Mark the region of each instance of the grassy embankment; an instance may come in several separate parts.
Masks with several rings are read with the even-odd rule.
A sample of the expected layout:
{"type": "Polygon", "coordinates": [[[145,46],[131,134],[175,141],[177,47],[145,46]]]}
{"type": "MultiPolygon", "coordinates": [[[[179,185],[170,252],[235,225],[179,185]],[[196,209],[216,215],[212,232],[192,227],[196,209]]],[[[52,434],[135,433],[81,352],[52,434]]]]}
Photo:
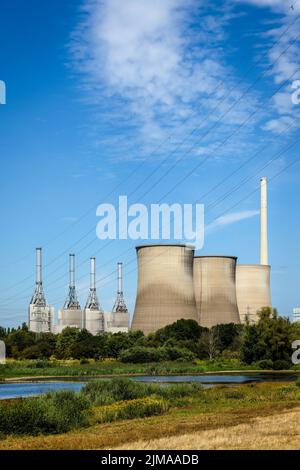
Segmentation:
{"type": "Polygon", "coordinates": [[[12,402],[2,405],[6,408],[1,421],[8,419],[7,424],[2,426],[2,433],[0,437],[0,449],[57,449],[162,448],[166,449],[179,448],[279,448],[297,448],[297,426],[292,426],[300,416],[300,388],[293,383],[287,384],[250,384],[228,388],[223,386],[207,389],[187,384],[168,387],[153,385],[137,384],[127,380],[123,381],[89,383],[86,389],[79,394],[68,392],[65,396],[60,392],[47,398],[19,400],[19,414],[7,410],[15,406],[12,402]],[[22,411],[22,403],[32,403],[28,408],[39,401],[43,404],[38,406],[37,422],[40,429],[27,428],[26,433],[45,431],[38,435],[16,437],[24,420],[20,413],[26,413],[26,406],[22,411]],[[61,424],[69,423],[70,431],[62,434],[61,424]],[[41,412],[47,402],[46,418],[41,419],[41,412]],[[73,405],[83,411],[73,417],[73,405]],[[54,416],[53,412],[56,408],[59,400],[61,411],[54,416]],[[15,435],[7,435],[8,426],[15,430],[15,435]],[[73,397],[66,407],[64,403],[68,395],[73,397]]]}
{"type": "MultiPolygon", "coordinates": [[[[253,365],[246,365],[241,363],[237,360],[223,360],[205,361],[197,360],[189,363],[173,361],[157,363],[135,364],[125,364],[115,360],[109,360],[97,361],[91,360],[84,364],[77,360],[60,361],[56,360],[50,361],[28,360],[17,361],[15,360],[8,360],[6,365],[0,365],[0,381],[7,379],[33,377],[83,377],[112,376],[141,374],[142,375],[163,375],[186,374],[196,374],[208,372],[224,371],[257,370],[259,366],[253,365]]],[[[291,370],[297,370],[295,365],[291,370]]]]}

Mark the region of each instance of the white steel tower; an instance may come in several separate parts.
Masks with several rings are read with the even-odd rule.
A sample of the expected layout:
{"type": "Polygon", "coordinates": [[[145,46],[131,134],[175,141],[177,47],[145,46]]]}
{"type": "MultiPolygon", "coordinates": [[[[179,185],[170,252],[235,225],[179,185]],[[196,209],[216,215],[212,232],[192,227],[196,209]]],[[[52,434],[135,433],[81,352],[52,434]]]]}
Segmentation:
{"type": "Polygon", "coordinates": [[[88,298],[85,306],[84,313],[84,327],[94,335],[104,331],[104,316],[103,311],[99,303],[96,290],[96,261],[93,256],[90,260],[90,290],[88,298]]]}
{"type": "Polygon", "coordinates": [[[125,303],[123,292],[123,263],[119,262],[118,263],[118,283],[117,296],[112,312],[123,312],[127,313],[128,311],[127,307],[125,303]]]}
{"type": "Polygon", "coordinates": [[[30,302],[28,313],[28,327],[30,331],[37,332],[51,332],[52,328],[53,318],[54,314],[54,310],[52,306],[47,306],[42,283],[42,248],[36,248],[36,285],[35,290],[30,302]]]}

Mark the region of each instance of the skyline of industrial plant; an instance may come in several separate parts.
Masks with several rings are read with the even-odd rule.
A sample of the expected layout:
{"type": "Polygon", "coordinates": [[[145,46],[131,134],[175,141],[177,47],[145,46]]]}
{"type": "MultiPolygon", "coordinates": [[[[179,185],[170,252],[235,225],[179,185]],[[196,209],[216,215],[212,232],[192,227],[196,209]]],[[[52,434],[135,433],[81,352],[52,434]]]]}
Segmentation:
{"type": "MultiPolygon", "coordinates": [[[[238,264],[259,264],[260,177],[266,176],[268,180],[269,222],[269,261],[271,265],[272,304],[284,316],[291,315],[293,307],[299,307],[300,255],[298,247],[300,186],[299,141],[300,105],[292,98],[300,72],[296,59],[300,55],[299,0],[291,10],[288,3],[262,0],[214,1],[209,7],[202,1],[167,0],[163,2],[154,1],[156,14],[146,1],[128,0],[125,8],[120,0],[50,2],[44,5],[34,0],[34,15],[19,1],[17,10],[8,4],[1,7],[2,22],[23,37],[22,46],[10,30],[10,44],[5,41],[5,25],[0,32],[0,43],[6,44],[6,50],[1,52],[0,78],[6,84],[6,103],[0,107],[1,175],[2,214],[0,278],[0,326],[16,326],[27,320],[27,309],[35,284],[34,249],[42,245],[44,262],[43,278],[47,301],[57,309],[63,307],[68,287],[68,253],[76,253],[77,280],[76,285],[81,306],[85,304],[90,284],[89,275],[90,257],[97,257],[97,292],[101,306],[106,312],[113,307],[116,294],[116,264],[123,261],[125,298],[129,311],[133,315],[137,281],[135,247],[144,241],[128,239],[99,240],[96,230],[99,219],[95,211],[100,204],[109,204],[117,208],[120,195],[127,196],[129,204],[204,204],[205,230],[204,248],[195,254],[238,256],[238,264]]],[[[148,244],[158,240],[144,239],[148,244]]]]}

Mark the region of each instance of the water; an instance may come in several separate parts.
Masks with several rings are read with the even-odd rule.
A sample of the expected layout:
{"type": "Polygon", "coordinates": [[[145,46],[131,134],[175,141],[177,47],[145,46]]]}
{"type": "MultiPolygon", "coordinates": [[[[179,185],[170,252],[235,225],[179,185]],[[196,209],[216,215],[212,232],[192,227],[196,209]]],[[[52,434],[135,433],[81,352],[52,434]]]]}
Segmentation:
{"type": "MultiPolygon", "coordinates": [[[[174,383],[201,383],[206,388],[220,384],[231,385],[235,385],[256,382],[288,382],[297,380],[299,375],[292,373],[265,373],[234,374],[212,374],[204,375],[164,376],[144,376],[134,377],[131,379],[138,382],[151,383],[167,384],[174,383]]],[[[86,379],[78,378],[77,381],[55,380],[57,381],[42,381],[15,383],[8,383],[0,384],[0,400],[12,398],[36,396],[52,391],[65,390],[71,390],[77,392],[86,384],[86,379]]],[[[97,379],[89,378],[89,381],[97,379]]],[[[104,378],[101,380],[109,380],[104,378]]]]}
{"type": "Polygon", "coordinates": [[[36,396],[47,393],[50,391],[67,390],[71,390],[77,392],[86,384],[83,382],[27,382],[25,383],[14,383],[0,384],[0,399],[9,399],[14,398],[36,396]]]}
{"type": "Polygon", "coordinates": [[[145,376],[135,377],[134,380],[143,382],[160,383],[186,383],[188,382],[208,384],[240,384],[256,382],[288,382],[297,380],[297,374],[271,373],[256,373],[248,374],[215,374],[202,375],[194,376],[196,375],[172,376],[145,376]]]}

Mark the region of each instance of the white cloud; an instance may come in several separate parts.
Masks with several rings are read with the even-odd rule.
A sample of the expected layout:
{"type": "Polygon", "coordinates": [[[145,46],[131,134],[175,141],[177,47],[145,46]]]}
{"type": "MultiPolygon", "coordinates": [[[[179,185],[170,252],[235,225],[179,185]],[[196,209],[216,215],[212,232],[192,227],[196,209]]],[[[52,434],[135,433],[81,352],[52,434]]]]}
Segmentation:
{"type": "Polygon", "coordinates": [[[257,216],[260,212],[257,210],[245,210],[247,211],[243,211],[227,214],[218,218],[214,221],[206,226],[205,230],[206,234],[209,233],[213,232],[225,226],[233,224],[241,221],[247,219],[257,216]]]}
{"type": "MultiPolygon", "coordinates": [[[[178,142],[187,131],[198,126],[202,117],[208,116],[202,124],[202,128],[217,120],[241,94],[241,87],[235,81],[234,72],[226,63],[226,50],[224,46],[226,37],[226,28],[234,15],[225,1],[222,7],[214,5],[208,10],[205,0],[94,0],[86,3],[85,14],[76,31],[72,44],[72,50],[77,68],[81,73],[85,91],[93,101],[101,106],[106,99],[107,104],[103,112],[107,120],[110,113],[115,127],[126,118],[127,124],[132,126],[134,138],[140,137],[139,150],[149,154],[149,146],[163,140],[175,128],[178,142]],[[184,124],[187,120],[189,128],[184,124]]],[[[217,130],[219,139],[226,132],[243,121],[256,102],[256,96],[249,92],[238,105],[221,121],[222,127],[217,130]]]]}

